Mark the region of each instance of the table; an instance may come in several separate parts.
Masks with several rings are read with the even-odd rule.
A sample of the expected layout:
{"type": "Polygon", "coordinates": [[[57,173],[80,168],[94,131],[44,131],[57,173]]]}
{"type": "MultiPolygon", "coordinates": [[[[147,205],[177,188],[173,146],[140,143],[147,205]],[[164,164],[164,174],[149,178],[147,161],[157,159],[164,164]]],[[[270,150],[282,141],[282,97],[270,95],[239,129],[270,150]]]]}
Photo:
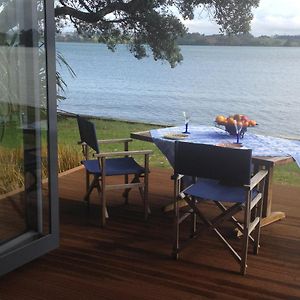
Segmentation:
{"type": "MultiPolygon", "coordinates": [[[[272,197],[273,177],[274,167],[277,165],[281,165],[293,162],[294,161],[293,157],[288,155],[289,156],[278,156],[274,157],[266,156],[253,156],[253,162],[255,170],[262,168],[266,168],[268,171],[268,175],[266,179],[266,188],[264,197],[263,202],[263,210],[262,215],[263,217],[262,222],[262,226],[265,226],[279,220],[285,218],[285,212],[272,212],[272,197]]],[[[154,142],[152,137],[150,131],[144,131],[138,132],[131,133],[131,138],[147,142],[154,142]]]]}

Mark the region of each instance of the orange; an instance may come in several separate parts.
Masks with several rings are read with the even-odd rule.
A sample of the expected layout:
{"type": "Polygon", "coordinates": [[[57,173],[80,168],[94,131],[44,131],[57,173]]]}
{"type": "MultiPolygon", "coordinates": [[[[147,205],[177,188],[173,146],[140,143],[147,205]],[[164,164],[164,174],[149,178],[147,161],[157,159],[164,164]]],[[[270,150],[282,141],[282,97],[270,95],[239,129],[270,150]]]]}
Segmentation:
{"type": "Polygon", "coordinates": [[[236,124],[235,123],[235,120],[231,117],[229,118],[227,118],[227,124],[232,125],[236,124]]]}
{"type": "Polygon", "coordinates": [[[248,127],[249,126],[249,122],[248,121],[244,121],[243,124],[244,127],[248,127]]]}
{"type": "Polygon", "coordinates": [[[225,123],[226,119],[224,116],[220,115],[218,115],[215,120],[217,123],[217,124],[222,125],[225,123]]]}

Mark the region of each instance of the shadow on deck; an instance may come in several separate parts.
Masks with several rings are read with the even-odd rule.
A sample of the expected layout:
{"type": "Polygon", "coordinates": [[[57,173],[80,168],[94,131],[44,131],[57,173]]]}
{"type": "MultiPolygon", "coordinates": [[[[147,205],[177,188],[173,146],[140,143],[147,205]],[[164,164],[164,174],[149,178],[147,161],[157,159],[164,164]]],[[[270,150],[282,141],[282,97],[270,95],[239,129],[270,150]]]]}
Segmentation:
{"type": "Polygon", "coordinates": [[[206,234],[196,240],[183,251],[178,262],[170,258],[172,238],[172,213],[163,213],[161,208],[172,200],[172,183],[170,179],[170,171],[158,169],[152,171],[150,179],[150,201],[153,212],[147,224],[143,221],[142,204],[138,193],[134,192],[130,195],[130,205],[124,206],[120,191],[111,192],[108,198],[110,218],[105,229],[99,227],[100,208],[97,193],[92,194],[92,204],[89,216],[82,200],[84,193],[84,174],[82,170],[60,178],[61,246],[56,250],[0,279],[0,299],[114,299],[205,299],[209,298],[220,299],[300,299],[300,189],[286,186],[274,186],[274,209],[286,212],[287,218],[262,229],[261,248],[258,256],[249,254],[247,276],[239,276],[239,267],[229,253],[213,234],[206,234]]]}

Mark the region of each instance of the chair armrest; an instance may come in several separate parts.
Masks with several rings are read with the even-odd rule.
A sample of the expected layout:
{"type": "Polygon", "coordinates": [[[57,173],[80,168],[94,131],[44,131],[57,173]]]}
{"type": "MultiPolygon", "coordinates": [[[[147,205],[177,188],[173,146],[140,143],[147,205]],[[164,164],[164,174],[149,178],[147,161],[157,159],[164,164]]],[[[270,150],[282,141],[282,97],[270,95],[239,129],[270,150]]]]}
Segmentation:
{"type": "Polygon", "coordinates": [[[109,152],[105,152],[97,154],[94,154],[94,156],[98,158],[107,157],[123,156],[134,155],[149,155],[153,153],[153,151],[151,150],[137,150],[135,151],[127,151],[109,152]]]}
{"type": "MultiPolygon", "coordinates": [[[[120,139],[112,139],[98,140],[96,141],[100,144],[104,144],[121,143],[126,143],[131,142],[134,140],[130,138],[122,138],[120,139]]],[[[86,145],[86,143],[81,141],[78,141],[77,144],[80,145],[86,145]]]]}
{"type": "Polygon", "coordinates": [[[185,176],[183,175],[178,174],[174,174],[171,176],[171,180],[179,180],[183,178],[185,176]]]}
{"type": "Polygon", "coordinates": [[[134,140],[130,138],[121,138],[119,139],[112,139],[98,140],[98,143],[101,144],[105,144],[120,143],[126,143],[131,142],[134,140]]]}
{"type": "Polygon", "coordinates": [[[260,170],[259,172],[254,175],[251,179],[250,184],[250,190],[251,190],[256,186],[267,176],[268,172],[267,170],[260,170]]]}

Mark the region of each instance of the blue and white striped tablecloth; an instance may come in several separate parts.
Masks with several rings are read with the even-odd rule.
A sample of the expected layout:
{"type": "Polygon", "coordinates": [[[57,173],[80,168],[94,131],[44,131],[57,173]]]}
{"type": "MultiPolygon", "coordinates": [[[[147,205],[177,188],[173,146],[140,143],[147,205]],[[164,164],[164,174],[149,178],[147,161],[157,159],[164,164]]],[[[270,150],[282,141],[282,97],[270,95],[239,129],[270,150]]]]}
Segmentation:
{"type": "MultiPolygon", "coordinates": [[[[251,128],[245,134],[243,139],[240,140],[245,148],[252,149],[252,155],[262,157],[266,156],[277,157],[281,157],[292,156],[300,168],[300,141],[261,135],[251,133],[251,128]]],[[[189,126],[190,135],[182,141],[187,142],[209,144],[215,145],[222,143],[234,143],[237,139],[233,136],[231,136],[223,130],[212,126],[189,126]]],[[[171,128],[166,128],[151,130],[151,135],[153,140],[156,145],[162,152],[165,155],[172,166],[174,165],[174,141],[163,137],[168,134],[182,133],[183,127],[169,127],[171,128]]]]}

